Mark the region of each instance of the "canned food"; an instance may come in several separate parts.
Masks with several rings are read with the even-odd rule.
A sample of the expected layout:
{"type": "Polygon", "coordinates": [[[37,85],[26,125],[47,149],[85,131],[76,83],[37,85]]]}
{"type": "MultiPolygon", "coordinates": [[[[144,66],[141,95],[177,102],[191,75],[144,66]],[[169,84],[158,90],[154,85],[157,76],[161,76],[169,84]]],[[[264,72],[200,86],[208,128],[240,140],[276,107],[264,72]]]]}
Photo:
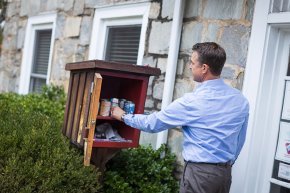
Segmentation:
{"type": "Polygon", "coordinates": [[[135,109],[135,104],[131,101],[126,101],[124,105],[124,111],[128,114],[133,114],[135,109]]]}
{"type": "Polygon", "coordinates": [[[123,109],[124,109],[124,105],[126,101],[126,99],[120,99],[119,102],[119,107],[123,109]]]}
{"type": "Polygon", "coordinates": [[[111,108],[114,107],[119,106],[119,99],[117,98],[111,98],[111,108]]]}
{"type": "Polygon", "coordinates": [[[102,99],[101,102],[99,115],[102,116],[108,116],[110,115],[111,103],[110,101],[106,99],[102,99]]]}

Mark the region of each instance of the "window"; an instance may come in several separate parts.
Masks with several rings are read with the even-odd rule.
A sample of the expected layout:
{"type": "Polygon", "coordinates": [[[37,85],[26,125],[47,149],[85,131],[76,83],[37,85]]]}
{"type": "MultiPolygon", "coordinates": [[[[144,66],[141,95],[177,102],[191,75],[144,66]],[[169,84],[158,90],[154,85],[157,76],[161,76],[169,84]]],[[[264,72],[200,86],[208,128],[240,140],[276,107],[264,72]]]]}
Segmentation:
{"type": "Polygon", "coordinates": [[[290,10],[290,0],[273,0],[272,5],[272,11],[270,11],[274,13],[281,12],[289,12],[290,10]]]}
{"type": "Polygon", "coordinates": [[[142,65],[142,61],[144,53],[145,45],[145,41],[148,18],[150,3],[138,3],[123,5],[117,5],[105,7],[96,7],[96,9],[93,24],[92,34],[89,52],[89,59],[93,60],[94,59],[106,60],[133,64],[142,65]]]}
{"type": "Polygon", "coordinates": [[[50,47],[51,40],[52,30],[37,30],[36,33],[35,43],[34,52],[34,58],[31,75],[29,90],[29,92],[40,92],[43,85],[45,85],[47,80],[48,64],[49,61],[50,47]]]}
{"type": "Polygon", "coordinates": [[[52,50],[53,50],[54,31],[56,18],[56,14],[49,14],[45,15],[30,17],[27,24],[22,58],[20,78],[19,85],[19,94],[26,94],[29,92],[40,92],[43,86],[49,83],[52,50]]]}
{"type": "Polygon", "coordinates": [[[113,27],[109,27],[108,30],[108,34],[106,52],[105,60],[119,62],[132,64],[136,64],[137,62],[138,55],[138,51],[140,39],[141,26],[139,24],[139,26],[113,27]]]}

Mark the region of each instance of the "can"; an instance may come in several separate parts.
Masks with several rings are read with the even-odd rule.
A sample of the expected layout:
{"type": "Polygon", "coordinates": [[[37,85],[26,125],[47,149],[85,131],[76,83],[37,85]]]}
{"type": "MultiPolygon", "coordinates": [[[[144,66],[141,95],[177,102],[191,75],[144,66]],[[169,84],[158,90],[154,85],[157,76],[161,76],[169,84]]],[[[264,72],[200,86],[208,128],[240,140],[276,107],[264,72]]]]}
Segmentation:
{"type": "Polygon", "coordinates": [[[111,98],[110,102],[111,100],[111,108],[114,107],[119,106],[119,99],[117,98],[111,98]]]}
{"type": "Polygon", "coordinates": [[[119,102],[119,107],[123,109],[124,109],[124,105],[126,101],[126,99],[120,99],[119,102]]]}
{"type": "Polygon", "coordinates": [[[99,115],[102,116],[108,116],[110,115],[111,103],[108,99],[101,99],[101,102],[99,115]]]}
{"type": "Polygon", "coordinates": [[[128,114],[133,114],[135,109],[135,104],[131,101],[126,101],[124,105],[124,111],[128,114]]]}

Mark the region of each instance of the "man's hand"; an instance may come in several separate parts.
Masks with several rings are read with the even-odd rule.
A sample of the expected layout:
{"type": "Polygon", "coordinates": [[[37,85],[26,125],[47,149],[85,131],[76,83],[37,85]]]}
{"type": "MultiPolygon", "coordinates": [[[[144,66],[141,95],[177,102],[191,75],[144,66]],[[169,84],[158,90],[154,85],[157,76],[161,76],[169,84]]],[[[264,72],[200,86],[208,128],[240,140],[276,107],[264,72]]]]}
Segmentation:
{"type": "Polygon", "coordinates": [[[126,112],[121,109],[121,108],[117,106],[118,107],[112,107],[111,112],[111,116],[116,119],[122,121],[121,119],[122,115],[126,112]]]}

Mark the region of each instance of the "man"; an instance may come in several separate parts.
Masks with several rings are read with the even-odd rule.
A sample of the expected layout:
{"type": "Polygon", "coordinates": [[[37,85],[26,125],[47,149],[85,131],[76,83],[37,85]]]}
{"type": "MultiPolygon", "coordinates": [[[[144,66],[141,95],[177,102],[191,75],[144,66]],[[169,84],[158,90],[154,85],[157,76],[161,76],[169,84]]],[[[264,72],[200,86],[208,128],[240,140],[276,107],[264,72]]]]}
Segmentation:
{"type": "Polygon", "coordinates": [[[194,92],[186,94],[182,97],[174,101],[163,110],[148,115],[134,114],[127,114],[119,107],[112,109],[112,116],[117,119],[123,121],[128,125],[146,132],[157,132],[178,126],[182,126],[184,135],[183,152],[185,163],[183,175],[180,184],[180,193],[229,193],[231,182],[231,167],[237,158],[244,144],[249,114],[249,105],[247,100],[238,90],[226,85],[220,77],[222,69],[226,60],[226,54],[223,48],[213,42],[197,43],[192,48],[193,52],[191,57],[189,70],[191,70],[194,81],[201,83],[194,92]]]}

